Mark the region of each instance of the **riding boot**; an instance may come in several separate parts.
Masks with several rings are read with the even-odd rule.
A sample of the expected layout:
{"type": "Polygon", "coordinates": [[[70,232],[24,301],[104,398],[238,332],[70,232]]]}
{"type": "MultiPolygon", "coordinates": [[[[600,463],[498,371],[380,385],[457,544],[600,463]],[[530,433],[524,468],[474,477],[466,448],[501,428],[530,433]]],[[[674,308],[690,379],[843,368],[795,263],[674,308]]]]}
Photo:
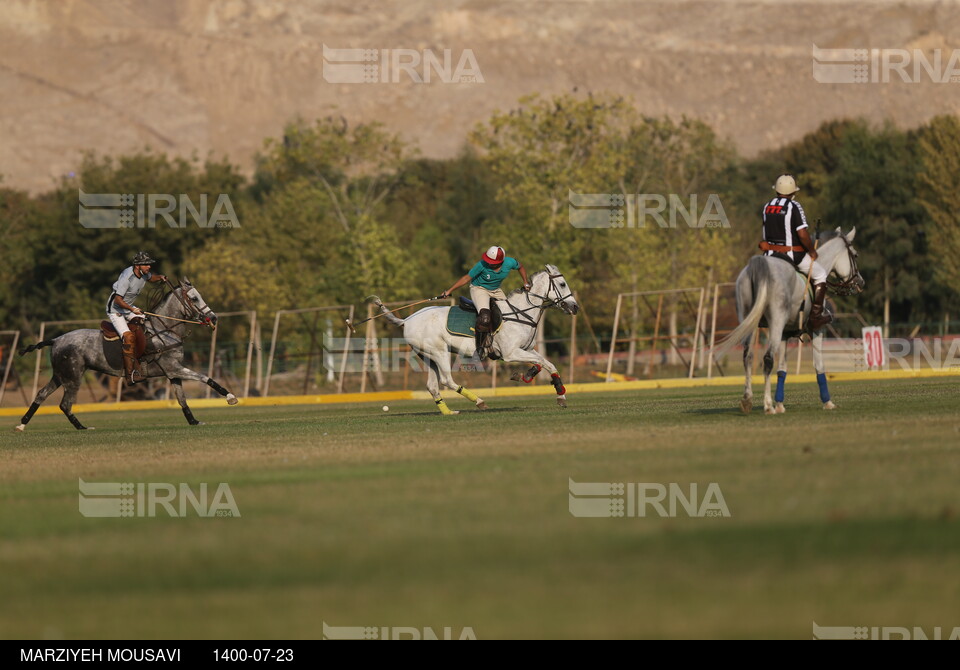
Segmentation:
{"type": "Polygon", "coordinates": [[[122,354],[124,369],[124,379],[131,385],[143,380],[140,364],[135,354],[135,333],[128,331],[122,335],[122,354]]]}
{"type": "Polygon", "coordinates": [[[487,357],[489,342],[489,334],[491,327],[491,313],[489,309],[481,309],[478,314],[475,330],[476,336],[476,352],[479,359],[484,361],[487,357]]]}
{"type": "Polygon", "coordinates": [[[827,287],[825,283],[819,283],[814,288],[814,298],[808,322],[808,327],[811,332],[818,330],[827,324],[833,322],[833,315],[824,311],[824,301],[827,287]]]}

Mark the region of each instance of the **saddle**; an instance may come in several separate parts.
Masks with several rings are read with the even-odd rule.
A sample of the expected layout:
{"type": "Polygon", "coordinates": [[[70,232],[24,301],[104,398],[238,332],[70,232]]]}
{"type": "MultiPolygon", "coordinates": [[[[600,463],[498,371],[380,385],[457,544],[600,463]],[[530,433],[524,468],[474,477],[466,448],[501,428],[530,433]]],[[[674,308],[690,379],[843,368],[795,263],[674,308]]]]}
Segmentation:
{"type": "MultiPolygon", "coordinates": [[[[105,354],[112,363],[110,355],[115,348],[119,360],[120,353],[120,337],[109,320],[101,320],[100,325],[101,334],[105,354]],[[112,347],[109,343],[117,342],[112,347]]],[[[145,352],[147,343],[145,332],[138,321],[129,322],[130,331],[134,334],[135,351],[135,355],[138,359],[142,357],[145,352]]]]}
{"type": "MultiPolygon", "coordinates": [[[[466,298],[460,297],[459,309],[450,309],[447,316],[446,329],[451,335],[466,337],[474,337],[476,333],[475,327],[478,314],[473,302],[466,298]]],[[[502,325],[502,315],[495,300],[491,300],[491,332],[496,333],[502,325]]]]}
{"type": "MultiPolygon", "coordinates": [[[[806,290],[799,306],[798,313],[805,312],[807,301],[814,302],[814,293],[813,286],[807,281],[807,277],[785,253],[775,251],[769,256],[778,259],[790,264],[806,286],[806,290]]],[[[785,328],[783,334],[784,338],[791,337],[797,337],[807,331],[785,328]]],[[[764,314],[757,325],[761,328],[765,328],[769,327],[764,314]]],[[[825,307],[829,312],[829,308],[825,307]]]]}

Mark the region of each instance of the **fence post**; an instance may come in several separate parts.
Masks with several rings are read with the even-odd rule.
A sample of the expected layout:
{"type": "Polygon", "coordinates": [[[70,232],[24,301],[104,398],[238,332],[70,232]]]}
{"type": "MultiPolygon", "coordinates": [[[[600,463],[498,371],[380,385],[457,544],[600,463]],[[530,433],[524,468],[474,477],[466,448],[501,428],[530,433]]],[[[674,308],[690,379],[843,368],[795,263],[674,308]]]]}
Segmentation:
{"type": "Polygon", "coordinates": [[[621,308],[622,294],[618,294],[618,297],[615,310],[614,323],[608,358],[608,362],[606,371],[605,382],[606,383],[610,382],[615,348],[618,329],[618,325],[621,308]]]}

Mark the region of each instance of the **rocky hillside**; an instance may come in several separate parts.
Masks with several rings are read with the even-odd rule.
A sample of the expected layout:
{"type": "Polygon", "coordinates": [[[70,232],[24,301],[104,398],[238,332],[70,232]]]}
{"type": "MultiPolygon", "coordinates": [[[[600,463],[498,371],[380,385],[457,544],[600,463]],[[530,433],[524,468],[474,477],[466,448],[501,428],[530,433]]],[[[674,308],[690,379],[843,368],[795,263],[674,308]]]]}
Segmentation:
{"type": "Polygon", "coordinates": [[[710,123],[748,155],[801,136],[827,118],[862,115],[909,126],[960,107],[960,83],[821,84],[812,78],[812,47],[944,49],[944,62],[960,43],[960,6],[953,2],[702,1],[382,0],[5,0],[0,12],[0,170],[6,184],[39,191],[73,169],[84,149],[106,154],[133,151],[147,145],[176,155],[225,155],[248,170],[265,137],[278,135],[285,120],[337,113],[355,121],[379,119],[420,147],[423,155],[441,157],[457,153],[470,127],[529,92],[611,91],[631,97],[644,113],[698,116],[710,123]],[[381,68],[378,76],[398,76],[398,83],[330,83],[323,78],[323,47],[429,51],[441,57],[450,48],[454,66],[466,49],[473,53],[484,82],[414,84],[406,72],[381,68]]]}

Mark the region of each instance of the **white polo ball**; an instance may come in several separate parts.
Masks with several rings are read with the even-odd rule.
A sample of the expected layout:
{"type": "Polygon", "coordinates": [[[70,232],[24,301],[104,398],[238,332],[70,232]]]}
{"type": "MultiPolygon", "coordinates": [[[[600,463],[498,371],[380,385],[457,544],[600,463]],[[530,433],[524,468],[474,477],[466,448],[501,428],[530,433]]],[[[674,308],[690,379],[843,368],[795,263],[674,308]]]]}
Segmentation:
{"type": "Polygon", "coordinates": [[[389,411],[389,407],[386,405],[385,404],[382,408],[383,411],[385,412],[389,411]]]}

